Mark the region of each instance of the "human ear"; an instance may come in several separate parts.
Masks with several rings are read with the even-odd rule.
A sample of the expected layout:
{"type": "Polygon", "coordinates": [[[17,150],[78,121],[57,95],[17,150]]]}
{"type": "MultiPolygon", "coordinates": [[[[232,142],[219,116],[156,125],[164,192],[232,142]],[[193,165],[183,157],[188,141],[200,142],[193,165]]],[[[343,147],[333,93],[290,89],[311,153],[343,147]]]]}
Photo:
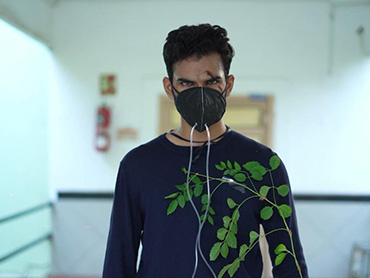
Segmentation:
{"type": "Polygon", "coordinates": [[[234,83],[235,77],[233,75],[229,75],[227,79],[226,90],[226,97],[230,96],[234,83]]]}
{"type": "Polygon", "coordinates": [[[166,93],[169,99],[173,100],[174,98],[174,96],[172,92],[172,85],[170,79],[168,77],[164,77],[163,80],[163,86],[166,93]]]}

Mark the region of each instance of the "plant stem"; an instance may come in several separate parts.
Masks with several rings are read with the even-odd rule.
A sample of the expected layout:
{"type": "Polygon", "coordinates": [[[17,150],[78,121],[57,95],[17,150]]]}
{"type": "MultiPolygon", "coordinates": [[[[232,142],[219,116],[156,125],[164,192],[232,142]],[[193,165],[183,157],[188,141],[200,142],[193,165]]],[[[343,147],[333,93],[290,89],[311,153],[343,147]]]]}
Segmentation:
{"type": "MultiPolygon", "coordinates": [[[[247,175],[247,176],[251,183],[254,188],[254,190],[244,184],[234,181],[234,184],[238,185],[245,188],[246,189],[254,194],[254,196],[252,196],[243,201],[238,207],[238,208],[248,200],[255,197],[263,197],[264,202],[265,201],[277,209],[279,213],[279,208],[274,199],[275,203],[271,201],[267,198],[259,193],[255,187],[249,175],[247,175]]],[[[293,257],[298,271],[300,276],[300,278],[303,278],[299,264],[299,263],[296,256],[295,251],[292,234],[287,223],[285,219],[282,215],[280,215],[283,220],[285,228],[286,229],[282,229],[287,231],[289,236],[292,249],[293,253],[292,254],[293,257]]],[[[207,177],[211,180],[216,180],[221,182],[217,187],[217,188],[227,181],[221,178],[219,178],[207,177]]],[[[251,247],[246,253],[246,254],[254,247],[256,243],[254,243],[251,247]]],[[[202,177],[206,177],[205,175],[199,174],[197,172],[197,175],[202,177]]],[[[266,235],[271,233],[276,230],[273,230],[266,234],[266,235]]],[[[272,176],[270,170],[271,179],[273,183],[273,181],[272,176]]],[[[274,194],[274,198],[275,200],[275,196],[274,194]]],[[[273,190],[274,192],[274,187],[273,190]]]]}
{"type": "Polygon", "coordinates": [[[257,190],[248,172],[244,171],[241,172],[244,173],[247,177],[251,184],[254,190],[257,191],[257,190]]]}
{"type": "Polygon", "coordinates": [[[222,184],[226,182],[226,180],[225,182],[224,180],[220,182],[215,188],[212,192],[211,195],[211,199],[212,197],[215,192],[222,184]]]}
{"type": "Polygon", "coordinates": [[[274,202],[277,203],[276,198],[275,187],[272,175],[272,171],[270,170],[268,170],[270,175],[271,185],[272,185],[273,193],[274,202]]]}
{"type": "Polygon", "coordinates": [[[295,263],[299,273],[300,277],[303,278],[302,275],[298,260],[297,259],[296,255],[293,241],[293,237],[291,231],[288,226],[284,217],[282,217],[282,218],[287,229],[289,229],[288,233],[290,240],[291,245],[293,254],[292,255],[294,259],[295,263]]]}
{"type": "Polygon", "coordinates": [[[267,233],[266,234],[261,236],[262,235],[260,235],[258,240],[253,243],[248,249],[246,253],[245,253],[241,259],[244,259],[245,257],[249,252],[249,251],[253,249],[255,245],[259,242],[262,237],[266,237],[268,235],[272,233],[280,230],[283,231],[288,231],[284,228],[279,228],[275,229],[267,233]]]}

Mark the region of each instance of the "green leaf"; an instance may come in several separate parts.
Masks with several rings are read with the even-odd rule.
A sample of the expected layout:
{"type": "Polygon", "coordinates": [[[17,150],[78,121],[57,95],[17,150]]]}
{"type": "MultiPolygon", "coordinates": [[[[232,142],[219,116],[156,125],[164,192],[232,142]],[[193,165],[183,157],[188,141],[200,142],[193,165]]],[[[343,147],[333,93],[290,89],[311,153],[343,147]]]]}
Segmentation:
{"type": "Polygon", "coordinates": [[[289,186],[285,184],[284,185],[280,185],[277,189],[279,195],[283,197],[286,197],[289,193],[289,186]]]}
{"type": "Polygon", "coordinates": [[[227,243],[223,243],[221,247],[221,253],[222,257],[226,259],[229,253],[229,245],[228,247],[227,243]]]}
{"type": "Polygon", "coordinates": [[[263,177],[267,172],[267,171],[259,162],[255,161],[251,161],[244,164],[243,167],[251,173],[253,179],[260,181],[264,178],[263,177]]]}
{"type": "Polygon", "coordinates": [[[215,213],[214,209],[210,206],[209,208],[209,212],[211,215],[215,215],[215,213]]]}
{"type": "Polygon", "coordinates": [[[197,197],[198,197],[202,194],[203,190],[203,185],[201,184],[197,184],[194,188],[194,196],[197,197]]]}
{"type": "Polygon", "coordinates": [[[260,215],[263,220],[267,220],[271,218],[273,214],[273,207],[268,206],[264,207],[260,212],[260,215]]]}
{"type": "Polygon", "coordinates": [[[262,167],[257,167],[252,169],[252,171],[257,171],[263,176],[268,172],[265,167],[261,166],[262,167]]]}
{"type": "Polygon", "coordinates": [[[238,230],[238,227],[236,223],[232,222],[230,229],[230,232],[234,234],[237,234],[238,230]]]}
{"type": "Polygon", "coordinates": [[[239,268],[240,266],[240,261],[241,260],[238,259],[234,260],[234,261],[231,266],[228,270],[228,275],[229,273],[230,277],[234,277],[233,276],[239,268]]]}
{"type": "Polygon", "coordinates": [[[233,212],[232,217],[232,221],[235,223],[237,223],[240,217],[239,209],[237,209],[233,212]]]}
{"type": "Polygon", "coordinates": [[[229,264],[225,266],[224,266],[220,272],[219,273],[217,277],[218,278],[222,278],[224,275],[228,270],[231,266],[233,264],[229,264]]]}
{"type": "Polygon", "coordinates": [[[173,193],[171,194],[166,196],[165,199],[173,199],[177,197],[180,193],[181,192],[175,192],[177,193],[173,193]]]}
{"type": "Polygon", "coordinates": [[[280,265],[283,261],[287,254],[288,253],[280,253],[275,259],[275,266],[276,266],[280,265]]]}
{"type": "Polygon", "coordinates": [[[227,160],[227,167],[230,169],[234,168],[233,167],[231,162],[229,161],[231,160],[227,160]]]}
{"type": "Polygon", "coordinates": [[[185,204],[185,199],[184,195],[180,195],[177,199],[178,203],[181,208],[184,208],[185,204]]]}
{"type": "Polygon", "coordinates": [[[241,167],[239,163],[235,161],[234,163],[234,167],[237,171],[241,171],[241,167]]]}
{"type": "Polygon", "coordinates": [[[230,170],[230,175],[234,176],[234,175],[238,173],[238,171],[234,169],[230,170]]]}
{"type": "Polygon", "coordinates": [[[211,215],[208,215],[208,222],[212,225],[214,225],[214,221],[211,215]]]}
{"type": "Polygon", "coordinates": [[[250,161],[252,162],[248,162],[242,165],[243,167],[244,168],[249,171],[254,168],[259,166],[262,167],[262,166],[259,162],[255,161],[250,161]]]}
{"type": "Polygon", "coordinates": [[[287,251],[287,249],[285,245],[284,244],[281,244],[277,245],[277,246],[274,251],[275,254],[277,255],[285,251],[287,251]]]}
{"type": "Polygon", "coordinates": [[[241,259],[245,254],[248,249],[248,246],[245,244],[244,244],[240,247],[239,254],[239,258],[241,259]]]}
{"type": "Polygon", "coordinates": [[[187,174],[188,172],[185,167],[182,167],[181,170],[184,174],[187,174]]]}
{"type": "Polygon", "coordinates": [[[208,196],[209,195],[206,194],[202,195],[201,202],[202,204],[206,205],[208,202],[208,196]]]}
{"type": "Polygon", "coordinates": [[[227,237],[226,241],[229,247],[233,248],[237,248],[237,240],[236,236],[232,233],[229,233],[227,237]]]}
{"type": "Polygon", "coordinates": [[[176,188],[183,191],[186,190],[187,185],[186,184],[185,182],[184,184],[180,185],[175,185],[176,188]]]}
{"type": "Polygon", "coordinates": [[[228,228],[230,224],[231,220],[231,217],[227,216],[224,216],[223,219],[223,223],[225,228],[228,228]]]}
{"type": "Polygon", "coordinates": [[[216,164],[215,166],[217,170],[221,170],[221,171],[225,169],[220,165],[216,164]]]}
{"type": "Polygon", "coordinates": [[[237,182],[245,182],[247,178],[246,179],[246,175],[242,173],[237,173],[239,174],[235,174],[234,177],[237,182]]]}
{"type": "Polygon", "coordinates": [[[205,217],[205,214],[203,214],[200,216],[200,220],[203,221],[205,217]]]}
{"type": "Polygon", "coordinates": [[[259,238],[259,234],[257,232],[253,231],[252,230],[249,234],[250,240],[250,245],[252,245],[255,241],[255,240],[259,238]]]}
{"type": "Polygon", "coordinates": [[[258,173],[253,173],[251,177],[256,180],[258,181],[262,181],[263,180],[263,176],[262,175],[258,173]]]}
{"type": "Polygon", "coordinates": [[[292,213],[292,208],[288,205],[284,204],[277,207],[279,208],[279,212],[282,217],[286,218],[290,217],[292,213]]]}
{"type": "Polygon", "coordinates": [[[189,179],[193,182],[193,183],[198,184],[202,183],[198,176],[194,175],[189,179]]]}
{"type": "Polygon", "coordinates": [[[265,185],[261,187],[259,192],[261,196],[262,195],[264,197],[266,197],[271,187],[267,186],[266,187],[265,185]]]}
{"type": "Polygon", "coordinates": [[[227,229],[225,228],[221,228],[217,230],[217,238],[220,240],[224,240],[226,236],[227,232],[227,229]]]}
{"type": "Polygon", "coordinates": [[[225,170],[227,171],[224,171],[223,175],[225,176],[230,174],[230,170],[225,170]]]}
{"type": "Polygon", "coordinates": [[[173,213],[177,208],[178,207],[178,203],[177,199],[172,201],[171,201],[168,207],[167,211],[167,215],[169,215],[173,213]]]}
{"type": "Polygon", "coordinates": [[[225,169],[227,168],[225,163],[222,161],[220,162],[221,168],[222,166],[224,170],[225,169]]]}
{"type": "Polygon", "coordinates": [[[253,179],[257,180],[258,181],[262,181],[263,177],[267,172],[265,168],[262,166],[257,166],[253,168],[250,171],[251,174],[253,179]]]}
{"type": "Polygon", "coordinates": [[[236,206],[238,205],[230,198],[227,198],[227,203],[230,209],[232,209],[236,206]]]}
{"type": "Polygon", "coordinates": [[[269,161],[269,164],[271,168],[271,170],[273,170],[277,169],[280,165],[280,160],[278,156],[275,155],[271,157],[269,161]]]}
{"type": "Polygon", "coordinates": [[[219,242],[216,242],[211,249],[210,254],[210,261],[215,261],[219,255],[221,250],[221,244],[223,243],[219,242]]]}
{"type": "Polygon", "coordinates": [[[185,190],[184,193],[184,194],[186,201],[189,201],[189,199],[188,192],[191,198],[193,195],[193,191],[191,187],[189,187],[189,190],[185,190]]]}

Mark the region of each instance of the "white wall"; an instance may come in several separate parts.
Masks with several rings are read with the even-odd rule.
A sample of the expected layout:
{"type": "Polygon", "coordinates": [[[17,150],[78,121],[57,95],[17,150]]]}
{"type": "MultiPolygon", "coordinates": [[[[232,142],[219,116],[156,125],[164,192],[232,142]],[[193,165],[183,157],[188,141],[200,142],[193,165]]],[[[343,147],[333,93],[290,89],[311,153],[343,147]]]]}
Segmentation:
{"type": "MultiPolygon", "coordinates": [[[[334,15],[333,25],[330,18],[331,6],[326,2],[248,2],[236,1],[194,2],[176,1],[108,2],[104,3],[79,1],[61,2],[53,8],[53,38],[56,78],[52,93],[51,168],[51,182],[57,189],[71,191],[101,191],[112,190],[119,161],[126,152],[138,144],[145,142],[157,135],[158,95],[163,94],[161,79],[166,73],[161,54],[167,32],[184,24],[195,24],[205,22],[219,24],[227,29],[236,52],[231,71],[236,77],[234,94],[256,93],[270,93],[275,95],[275,121],[274,148],[287,164],[295,193],[369,193],[369,186],[363,183],[361,175],[344,173],[362,172],[370,167],[370,162],[366,158],[370,153],[365,142],[368,132],[365,127],[368,122],[370,59],[361,52],[359,37],[354,33],[359,24],[370,30],[370,5],[348,6],[335,6],[332,11],[334,15]],[[113,107],[113,126],[111,130],[113,138],[119,127],[132,127],[138,130],[138,140],[114,140],[110,152],[106,154],[97,153],[93,146],[95,111],[102,100],[99,95],[98,75],[112,72],[118,75],[118,95],[107,100],[113,107]],[[333,29],[333,48],[329,40],[331,25],[333,29]]],[[[367,30],[365,41],[370,49],[370,38],[367,30]]]]}
{"type": "MultiPolygon", "coordinates": [[[[50,51],[43,45],[4,22],[0,19],[0,117],[1,121],[0,138],[0,219],[1,219],[50,201],[49,186],[48,117],[48,104],[50,56],[50,51]]],[[[35,213],[0,223],[0,258],[29,243],[51,232],[50,208],[35,213]]],[[[47,269],[50,265],[50,242],[44,242],[21,254],[0,263],[0,273],[4,275],[8,273],[16,274],[31,271],[35,274],[47,273],[47,269]],[[38,270],[30,269],[34,267],[38,270]]]]}
{"type": "Polygon", "coordinates": [[[0,58],[0,101],[1,105],[0,114],[2,121],[1,127],[0,162],[1,173],[0,178],[1,199],[0,204],[0,218],[40,204],[49,200],[48,167],[49,157],[48,150],[49,144],[48,127],[48,104],[50,56],[50,51],[43,45],[4,22],[0,19],[0,43],[1,47],[0,58]]]}

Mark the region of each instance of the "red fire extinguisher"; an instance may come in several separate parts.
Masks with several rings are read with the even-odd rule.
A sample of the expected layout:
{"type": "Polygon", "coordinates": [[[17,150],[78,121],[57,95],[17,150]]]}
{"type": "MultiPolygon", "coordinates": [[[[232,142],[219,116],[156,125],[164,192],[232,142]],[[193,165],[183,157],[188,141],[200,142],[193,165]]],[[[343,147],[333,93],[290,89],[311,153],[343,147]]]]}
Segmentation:
{"type": "Polygon", "coordinates": [[[111,120],[111,111],[109,107],[105,105],[103,105],[98,108],[97,113],[97,124],[96,128],[95,145],[96,150],[101,152],[105,152],[109,150],[111,140],[110,137],[108,130],[111,120]]]}

